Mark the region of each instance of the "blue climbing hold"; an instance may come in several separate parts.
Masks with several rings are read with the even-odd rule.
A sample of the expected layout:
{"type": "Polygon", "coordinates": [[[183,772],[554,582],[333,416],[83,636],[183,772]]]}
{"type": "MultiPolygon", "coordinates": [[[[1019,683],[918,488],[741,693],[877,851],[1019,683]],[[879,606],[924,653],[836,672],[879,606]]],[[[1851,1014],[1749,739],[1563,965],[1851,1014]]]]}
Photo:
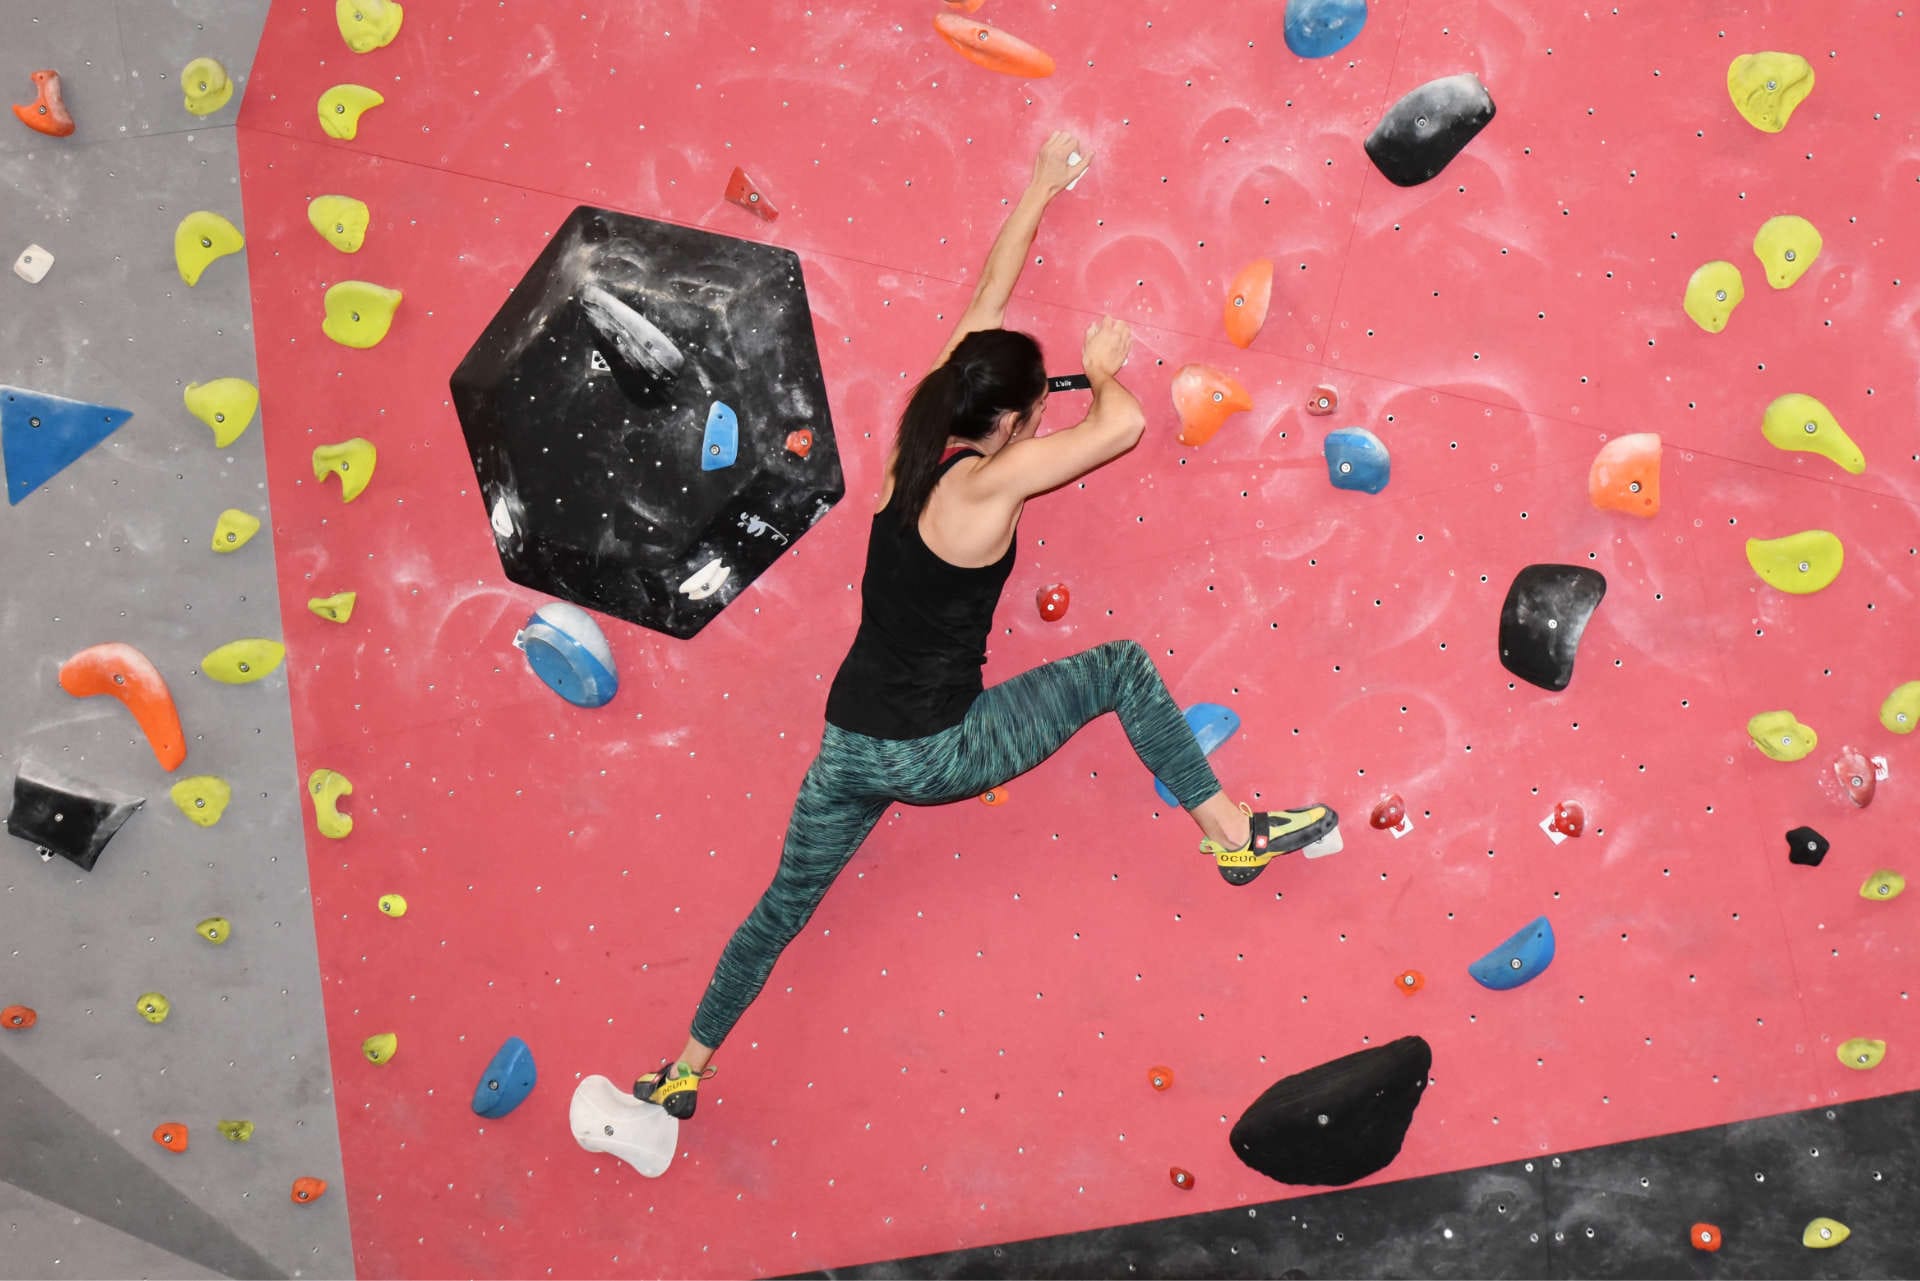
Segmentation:
{"type": "Polygon", "coordinates": [[[1542,916],[1530,923],[1499,946],[1468,966],[1470,975],[1484,987],[1495,990],[1506,990],[1521,986],[1545,971],[1555,956],[1555,939],[1548,917],[1542,916]]]}
{"type": "Polygon", "coordinates": [[[525,653],[532,671],[560,696],[579,707],[596,708],[607,704],[618,690],[618,679],[610,647],[600,627],[582,608],[564,602],[552,602],[538,608],[512,642],[525,653]]]}
{"type": "Polygon", "coordinates": [[[722,469],[733,465],[737,459],[738,443],[738,420],[735,411],[723,402],[715,401],[710,408],[706,423],[702,451],[702,471],[722,469]]]}
{"type": "Polygon", "coordinates": [[[131,411],[60,397],[11,386],[0,387],[0,455],[4,455],[9,503],[15,505],[95,446],[132,417],[131,411]]]}
{"type": "Polygon", "coordinates": [[[496,1118],[507,1115],[526,1099],[537,1080],[535,1062],[529,1046],[518,1036],[507,1039],[488,1064],[476,1087],[472,1102],[472,1110],[481,1117],[496,1118]]]}
{"type": "Polygon", "coordinates": [[[1366,0],[1287,0],[1283,29],[1285,42],[1292,53],[1304,58],[1324,58],[1339,52],[1359,35],[1367,17],[1366,0]]]}
{"type": "Polygon", "coordinates": [[[1347,428],[1334,431],[1325,438],[1324,447],[1330,482],[1335,488],[1376,494],[1386,487],[1390,479],[1390,457],[1384,444],[1369,431],[1359,428],[1347,428]]]}
{"type": "MultiPolygon", "coordinates": [[[[1212,703],[1199,703],[1189,708],[1185,714],[1186,720],[1204,754],[1210,755],[1240,728],[1240,718],[1233,710],[1223,705],[1212,703]]],[[[1179,801],[1163,781],[1155,779],[1156,792],[1165,805],[1179,807],[1179,801]]]]}

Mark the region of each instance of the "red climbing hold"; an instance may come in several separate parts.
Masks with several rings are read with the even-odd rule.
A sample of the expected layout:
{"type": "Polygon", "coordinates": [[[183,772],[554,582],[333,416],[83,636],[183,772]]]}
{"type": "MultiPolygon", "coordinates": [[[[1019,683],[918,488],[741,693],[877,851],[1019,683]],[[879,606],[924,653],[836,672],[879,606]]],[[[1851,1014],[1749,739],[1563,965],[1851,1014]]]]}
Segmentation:
{"type": "Polygon", "coordinates": [[[1370,826],[1376,829],[1385,830],[1397,827],[1405,820],[1405,811],[1403,799],[1398,793],[1393,793],[1380,801],[1374,806],[1369,817],[1370,826]]]}
{"type": "Polygon", "coordinates": [[[22,1005],[11,1005],[0,1011],[0,1027],[11,1030],[23,1030],[33,1027],[37,1022],[37,1013],[33,1008],[22,1005]]]}
{"type": "Polygon", "coordinates": [[[1046,621],[1057,622],[1066,615],[1070,601],[1070,593],[1068,588],[1061,584],[1052,584],[1038,590],[1036,594],[1036,604],[1041,617],[1046,621]]]}
{"type": "Polygon", "coordinates": [[[48,69],[33,72],[31,78],[38,90],[34,103],[23,105],[13,104],[14,115],[31,129],[46,135],[58,137],[71,136],[75,131],[75,123],[63,100],[60,77],[56,71],[48,69]]]}
{"type": "Polygon", "coordinates": [[[302,1176],[293,1181],[289,1199],[298,1204],[305,1204],[317,1200],[325,1191],[328,1185],[325,1180],[309,1176],[302,1176]]]}
{"type": "Polygon", "coordinates": [[[977,12],[983,5],[986,0],[944,0],[949,9],[958,12],[977,12]]]}
{"type": "Polygon", "coordinates": [[[1322,384],[1315,387],[1306,402],[1305,408],[1310,415],[1323,416],[1332,414],[1338,408],[1339,398],[1336,389],[1329,385],[1322,384]]]}
{"type": "Polygon", "coordinates": [[[1584,832],[1585,818],[1583,807],[1576,802],[1562,801],[1555,806],[1551,823],[1554,830],[1565,836],[1577,838],[1584,832]]]}
{"type": "Polygon", "coordinates": [[[1194,1176],[1188,1171],[1180,1167],[1170,1167],[1169,1174],[1171,1182],[1178,1188],[1189,1191],[1194,1188],[1194,1176]]]}
{"type": "Polygon", "coordinates": [[[104,643],[78,652],[61,665],[58,678],[61,688],[77,698],[108,693],[124,704],[145,734],[160,765],[168,772],[178,767],[186,757],[184,734],[171,693],[156,668],[141,652],[124,643],[104,643]]]}
{"type": "Polygon", "coordinates": [[[1877,787],[1877,771],[1862,752],[1844,745],[1832,767],[1836,781],[1853,805],[1865,809],[1873,800],[1877,787]]]}
{"type": "Polygon", "coordinates": [[[1153,1089],[1157,1091],[1166,1091],[1173,1082],[1173,1074],[1170,1068],[1157,1065],[1150,1068],[1148,1074],[1148,1080],[1153,1089]]]}
{"type": "Polygon", "coordinates": [[[778,211],[767,201],[756,183],[741,168],[737,167],[732,171],[725,193],[725,198],[766,221],[772,221],[778,218],[778,211]]]}
{"type": "Polygon", "coordinates": [[[1722,1246],[1722,1232],[1717,1226],[1707,1223],[1694,1223],[1690,1230],[1690,1238],[1694,1248],[1707,1252],[1717,1252],[1722,1246]]]}
{"type": "Polygon", "coordinates": [[[1000,73],[1030,78],[1041,78],[1053,75],[1055,64],[1051,56],[1020,39],[987,24],[960,16],[958,12],[942,12],[934,16],[933,24],[937,32],[961,55],[976,64],[1000,73]]]}
{"type": "Polygon", "coordinates": [[[1250,394],[1229,375],[1213,367],[1200,364],[1188,364],[1178,372],[1172,382],[1172,401],[1182,423],[1178,438],[1180,444],[1198,447],[1211,439],[1232,414],[1253,409],[1253,403],[1250,394]]]}
{"type": "Polygon", "coordinates": [[[189,1145],[189,1133],[186,1125],[174,1121],[160,1124],[152,1133],[153,1140],[161,1147],[171,1152],[178,1153],[186,1151],[189,1145]]]}
{"type": "Polygon", "coordinates": [[[809,429],[802,429],[789,432],[784,445],[788,451],[803,459],[807,458],[813,445],[813,435],[809,429]]]}
{"type": "Polygon", "coordinates": [[[1424,973],[1416,970],[1408,970],[1395,977],[1395,987],[1404,995],[1410,996],[1417,993],[1423,989],[1425,985],[1424,973]]]}
{"type": "Polygon", "coordinates": [[[1270,306],[1274,269],[1271,260],[1261,259],[1243,266],[1230,284],[1223,310],[1224,327],[1229,338],[1237,347],[1247,348],[1265,324],[1270,306]]]}

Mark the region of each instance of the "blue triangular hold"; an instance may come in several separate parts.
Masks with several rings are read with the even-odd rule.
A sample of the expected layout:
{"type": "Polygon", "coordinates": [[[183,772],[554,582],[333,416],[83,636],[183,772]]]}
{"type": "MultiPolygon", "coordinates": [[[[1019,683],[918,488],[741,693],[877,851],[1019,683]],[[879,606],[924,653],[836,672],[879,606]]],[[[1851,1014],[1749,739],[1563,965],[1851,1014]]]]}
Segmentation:
{"type": "Polygon", "coordinates": [[[60,397],[11,386],[0,386],[0,455],[4,456],[9,504],[15,505],[110,435],[133,416],[131,411],[60,397]]]}

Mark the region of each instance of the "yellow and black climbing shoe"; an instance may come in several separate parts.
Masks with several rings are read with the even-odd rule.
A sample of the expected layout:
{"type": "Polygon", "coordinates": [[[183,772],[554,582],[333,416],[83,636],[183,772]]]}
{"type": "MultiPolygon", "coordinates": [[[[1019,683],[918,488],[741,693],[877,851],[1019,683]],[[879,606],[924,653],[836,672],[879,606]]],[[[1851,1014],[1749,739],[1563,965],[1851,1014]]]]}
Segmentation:
{"type": "Polygon", "coordinates": [[[637,1079],[633,1087],[634,1097],[660,1106],[672,1117],[684,1121],[692,1118],[696,1108],[698,1086],[701,1080],[709,1078],[718,1070],[710,1066],[700,1073],[695,1073],[684,1063],[675,1063],[650,1076],[637,1079]]]}
{"type": "Polygon", "coordinates": [[[1336,852],[1338,848],[1338,815],[1331,807],[1320,805],[1273,812],[1258,812],[1243,803],[1240,807],[1250,818],[1251,838],[1248,846],[1238,849],[1229,849],[1210,839],[1202,839],[1200,850],[1213,856],[1223,879],[1236,886],[1249,884],[1278,856],[1302,850],[1310,857],[1336,852]]]}

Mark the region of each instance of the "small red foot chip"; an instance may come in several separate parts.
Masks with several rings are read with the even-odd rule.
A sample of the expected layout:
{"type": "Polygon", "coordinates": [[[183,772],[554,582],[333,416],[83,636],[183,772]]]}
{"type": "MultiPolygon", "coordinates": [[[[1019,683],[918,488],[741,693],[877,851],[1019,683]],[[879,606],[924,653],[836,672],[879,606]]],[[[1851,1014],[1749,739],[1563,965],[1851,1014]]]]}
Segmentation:
{"type": "Polygon", "coordinates": [[[1405,818],[1404,801],[1397,792],[1383,799],[1374,806],[1369,818],[1370,826],[1376,829],[1385,830],[1397,827],[1405,818]]]}
{"type": "Polygon", "coordinates": [[[809,455],[813,442],[812,431],[805,429],[789,432],[786,439],[785,446],[787,450],[804,459],[809,455]]]}
{"type": "Polygon", "coordinates": [[[1170,1168],[1169,1174],[1171,1182],[1178,1188],[1191,1191],[1194,1186],[1194,1176],[1188,1171],[1177,1166],[1170,1168]]]}
{"type": "Polygon", "coordinates": [[[305,1204],[317,1200],[326,1191],[327,1183],[322,1179],[309,1176],[304,1176],[294,1180],[291,1189],[290,1198],[294,1203],[305,1204]]]}
{"type": "Polygon", "coordinates": [[[1583,807],[1576,802],[1564,801],[1557,804],[1554,811],[1551,824],[1554,830],[1565,836],[1577,838],[1584,832],[1585,818],[1583,807]]]}
{"type": "Polygon", "coordinates": [[[1166,1091],[1173,1082],[1173,1074],[1170,1068],[1156,1065],[1150,1068],[1148,1074],[1149,1084],[1157,1091],[1166,1091]]]}
{"type": "Polygon", "coordinates": [[[1422,972],[1415,970],[1407,970],[1398,975],[1395,980],[1396,989],[1404,995],[1412,995],[1417,993],[1425,987],[1425,979],[1422,972]]]}
{"type": "Polygon", "coordinates": [[[1722,1234],[1717,1226],[1706,1223],[1694,1223],[1690,1231],[1690,1238],[1694,1248],[1707,1252],[1717,1252],[1722,1246],[1722,1234]]]}
{"type": "Polygon", "coordinates": [[[13,1005],[0,1010],[0,1028],[15,1030],[23,1030],[33,1027],[37,1021],[37,1013],[33,1008],[22,1005],[13,1005]]]}
{"type": "Polygon", "coordinates": [[[1876,770],[1863,753],[1851,747],[1844,746],[1833,765],[1833,773],[1841,789],[1855,807],[1866,808],[1873,800],[1877,786],[1876,770]]]}
{"type": "Polygon", "coordinates": [[[725,198],[766,221],[772,221],[778,218],[778,211],[768,202],[752,179],[740,168],[736,167],[731,174],[725,193],[725,198]]]}
{"type": "Polygon", "coordinates": [[[1053,584],[1039,590],[1036,594],[1036,604],[1041,617],[1048,622],[1059,621],[1066,614],[1070,601],[1070,593],[1068,588],[1060,584],[1053,584]]]}
{"type": "Polygon", "coordinates": [[[998,806],[1004,804],[1007,799],[1007,789],[1003,786],[983,793],[979,799],[988,806],[998,806]]]}
{"type": "Polygon", "coordinates": [[[1305,403],[1307,413],[1318,416],[1331,414],[1337,409],[1339,400],[1338,393],[1332,386],[1323,384],[1315,387],[1305,403]]]}
{"type": "Polygon", "coordinates": [[[152,1134],[154,1141],[168,1151],[177,1153],[187,1151],[189,1144],[189,1132],[187,1126],[181,1123],[169,1122],[156,1127],[152,1134]]]}

